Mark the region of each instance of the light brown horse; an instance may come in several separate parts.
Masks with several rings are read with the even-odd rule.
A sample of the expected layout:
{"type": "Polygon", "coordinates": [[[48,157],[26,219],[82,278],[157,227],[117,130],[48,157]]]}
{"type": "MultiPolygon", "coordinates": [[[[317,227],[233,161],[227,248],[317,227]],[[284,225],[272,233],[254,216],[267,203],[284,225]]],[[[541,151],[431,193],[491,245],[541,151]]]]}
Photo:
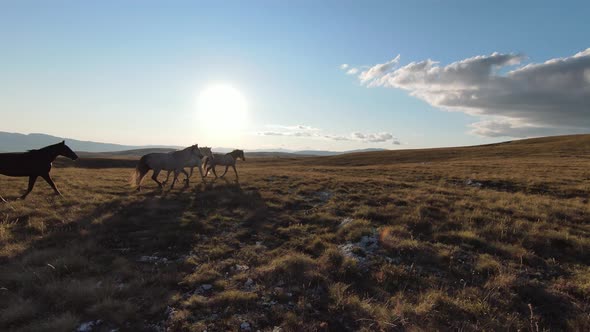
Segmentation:
{"type": "Polygon", "coordinates": [[[241,160],[246,161],[243,150],[236,149],[231,152],[224,155],[215,154],[211,157],[206,157],[204,160],[204,166],[206,170],[205,175],[206,177],[211,169],[217,179],[217,175],[215,169],[217,165],[225,166],[225,170],[221,177],[224,177],[227,172],[229,167],[231,166],[235,173],[237,180],[239,177],[235,165],[238,158],[243,159],[241,160]]]}
{"type": "MultiPolygon", "coordinates": [[[[186,167],[190,167],[189,179],[192,176],[195,167],[198,167],[201,177],[202,181],[205,182],[202,170],[202,159],[195,159],[193,163],[186,166],[186,167]]],[[[199,147],[199,150],[204,159],[206,157],[211,157],[212,155],[211,147],[199,147]]],[[[166,185],[169,179],[169,177],[172,171],[170,169],[167,173],[166,178],[162,183],[162,185],[166,185]]]]}
{"type": "Polygon", "coordinates": [[[196,160],[200,161],[203,156],[199,150],[198,145],[194,145],[181,150],[168,153],[152,153],[142,156],[131,178],[131,185],[136,187],[139,192],[141,189],[141,182],[145,175],[152,169],[153,169],[152,179],[158,184],[159,188],[162,188],[162,183],[158,181],[157,177],[162,170],[170,170],[174,171],[174,179],[171,186],[172,189],[177,180],[178,176],[182,171],[186,176],[186,185],[189,186],[189,175],[184,169],[184,167],[194,164],[196,160]]]}

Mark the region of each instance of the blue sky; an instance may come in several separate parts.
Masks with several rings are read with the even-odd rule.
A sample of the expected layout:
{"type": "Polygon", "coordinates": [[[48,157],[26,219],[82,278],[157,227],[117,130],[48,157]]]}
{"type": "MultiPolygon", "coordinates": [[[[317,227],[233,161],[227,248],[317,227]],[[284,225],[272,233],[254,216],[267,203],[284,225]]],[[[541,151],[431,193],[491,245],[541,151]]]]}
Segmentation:
{"type": "MultiPolygon", "coordinates": [[[[338,150],[375,147],[392,149],[481,144],[521,137],[589,131],[590,125],[575,120],[589,115],[590,76],[585,54],[573,58],[590,47],[587,34],[590,30],[588,2],[498,1],[210,1],[0,1],[0,9],[0,131],[28,133],[41,132],[64,137],[127,144],[164,144],[185,145],[196,143],[215,146],[253,148],[327,149],[338,150]],[[498,96],[493,94],[478,95],[481,105],[449,99],[458,84],[471,83],[469,90],[488,91],[489,76],[474,83],[469,73],[460,77],[439,75],[416,84],[398,79],[408,75],[403,66],[432,58],[443,73],[449,64],[478,56],[489,56],[495,52],[521,56],[494,65],[495,74],[501,76],[511,70],[557,58],[567,58],[563,69],[579,79],[570,83],[582,90],[576,96],[566,95],[552,84],[531,92],[530,77],[502,85],[524,92],[509,98],[511,105],[483,101],[498,96]],[[232,111],[209,113],[196,107],[200,93],[216,83],[238,89],[247,102],[247,123],[226,131],[232,111]],[[546,114],[560,112],[557,106],[538,114],[539,105],[523,99],[540,91],[577,106],[574,111],[555,117],[546,114]],[[368,82],[361,82],[359,74],[399,56],[399,60],[368,82]],[[357,75],[347,75],[341,64],[358,69],[357,75]],[[432,88],[445,77],[443,92],[432,88]],[[572,121],[551,120],[567,117],[572,121]]],[[[552,68],[539,69],[554,72],[552,68]]]]}

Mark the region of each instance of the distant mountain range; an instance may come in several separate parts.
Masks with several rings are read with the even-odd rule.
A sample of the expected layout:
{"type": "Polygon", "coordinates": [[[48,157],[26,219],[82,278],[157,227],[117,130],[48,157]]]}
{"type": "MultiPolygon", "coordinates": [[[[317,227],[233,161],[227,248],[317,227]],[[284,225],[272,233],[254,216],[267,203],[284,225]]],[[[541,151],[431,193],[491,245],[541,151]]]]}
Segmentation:
{"type": "MultiPolygon", "coordinates": [[[[351,153],[366,152],[383,151],[386,149],[374,148],[369,148],[365,149],[361,149],[342,151],[313,150],[300,150],[278,149],[248,149],[244,151],[248,153],[260,155],[264,154],[275,155],[293,155],[316,156],[330,156],[351,153]]],[[[229,152],[233,149],[225,148],[213,148],[213,151],[219,153],[224,153],[229,152]]]]}
{"type": "MultiPolygon", "coordinates": [[[[40,148],[49,145],[57,143],[65,139],[69,147],[78,152],[101,153],[112,153],[118,155],[141,155],[150,152],[175,150],[181,148],[180,146],[151,145],[143,146],[124,145],[89,141],[83,141],[69,138],[65,138],[39,133],[24,134],[3,132],[0,131],[0,152],[17,152],[40,148]]],[[[383,151],[384,149],[369,148],[364,149],[344,151],[340,152],[320,150],[303,150],[299,151],[284,149],[256,149],[246,150],[247,153],[259,156],[287,156],[292,155],[303,156],[330,156],[348,153],[364,152],[383,151]]],[[[233,149],[219,147],[212,150],[218,153],[226,153],[233,149]]]]}
{"type": "Polygon", "coordinates": [[[142,148],[162,148],[177,149],[177,146],[135,146],[77,140],[75,139],[58,137],[50,135],[37,133],[25,134],[16,133],[0,132],[0,152],[16,152],[39,148],[60,142],[65,139],[68,146],[74,151],[97,152],[114,152],[130,150],[142,148]]]}

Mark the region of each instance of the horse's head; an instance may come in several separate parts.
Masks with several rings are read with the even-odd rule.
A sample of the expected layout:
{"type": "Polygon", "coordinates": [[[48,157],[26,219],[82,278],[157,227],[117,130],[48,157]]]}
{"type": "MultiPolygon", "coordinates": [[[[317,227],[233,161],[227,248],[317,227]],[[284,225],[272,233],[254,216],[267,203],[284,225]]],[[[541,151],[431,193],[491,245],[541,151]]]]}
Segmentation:
{"type": "Polygon", "coordinates": [[[200,159],[203,158],[203,154],[202,154],[200,149],[197,144],[190,146],[190,150],[191,154],[200,159]]]}
{"type": "Polygon", "coordinates": [[[244,153],[244,151],[242,150],[237,149],[239,150],[235,150],[235,154],[237,158],[241,158],[244,161],[246,161],[244,153]]]}
{"type": "Polygon", "coordinates": [[[77,160],[78,158],[77,154],[68,147],[65,143],[65,141],[63,141],[57,145],[59,146],[58,154],[68,158],[72,160],[77,160]]]}
{"type": "Polygon", "coordinates": [[[212,157],[212,152],[211,147],[202,147],[198,149],[200,150],[200,152],[205,156],[212,157]]]}

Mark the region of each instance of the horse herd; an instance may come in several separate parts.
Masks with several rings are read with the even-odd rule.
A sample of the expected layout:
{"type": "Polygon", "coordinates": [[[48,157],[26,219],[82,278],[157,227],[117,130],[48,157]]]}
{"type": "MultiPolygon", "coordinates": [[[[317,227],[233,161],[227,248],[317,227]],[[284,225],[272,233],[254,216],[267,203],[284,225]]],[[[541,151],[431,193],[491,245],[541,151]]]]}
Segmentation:
{"type": "MultiPolygon", "coordinates": [[[[168,180],[171,173],[174,172],[174,177],[171,188],[173,188],[181,172],[186,175],[185,185],[189,186],[189,179],[192,175],[194,167],[198,167],[202,180],[212,171],[216,178],[215,166],[226,166],[225,171],[221,177],[225,176],[230,166],[234,169],[237,180],[238,174],[235,166],[237,159],[245,160],[243,150],[235,150],[226,154],[213,154],[210,147],[200,147],[193,145],[182,150],[166,153],[152,153],[142,156],[132,175],[131,184],[141,191],[141,183],[146,174],[153,169],[152,179],[162,188],[168,180]],[[159,173],[164,170],[168,172],[166,180],[160,183],[157,178],[159,173]],[[186,172],[185,167],[190,167],[190,174],[186,172]],[[205,175],[202,174],[205,169],[205,175]]],[[[62,195],[50,176],[52,162],[60,155],[75,161],[79,157],[63,141],[40,149],[19,153],[0,153],[0,174],[15,177],[29,177],[29,182],[27,190],[20,198],[24,200],[32,190],[38,177],[42,177],[52,188],[57,195],[62,195]]]]}
{"type": "Polygon", "coordinates": [[[197,143],[182,150],[168,153],[152,153],[142,156],[131,178],[131,184],[136,187],[139,192],[141,189],[141,183],[146,174],[151,170],[153,170],[152,178],[162,189],[168,180],[171,172],[175,172],[171,188],[173,188],[177,180],[180,173],[184,173],[186,177],[185,181],[187,186],[189,185],[189,179],[193,173],[194,167],[198,167],[203,183],[210,170],[217,177],[215,166],[225,166],[225,171],[221,177],[225,176],[230,166],[233,168],[237,180],[238,174],[235,165],[237,160],[241,159],[245,161],[244,150],[235,150],[224,155],[217,154],[213,154],[210,147],[205,147],[199,148],[197,143]],[[166,179],[163,183],[158,180],[158,175],[163,170],[168,171],[166,179]],[[190,174],[183,168],[190,167],[190,174]],[[205,175],[203,175],[203,167],[205,170],[205,175]]]}

